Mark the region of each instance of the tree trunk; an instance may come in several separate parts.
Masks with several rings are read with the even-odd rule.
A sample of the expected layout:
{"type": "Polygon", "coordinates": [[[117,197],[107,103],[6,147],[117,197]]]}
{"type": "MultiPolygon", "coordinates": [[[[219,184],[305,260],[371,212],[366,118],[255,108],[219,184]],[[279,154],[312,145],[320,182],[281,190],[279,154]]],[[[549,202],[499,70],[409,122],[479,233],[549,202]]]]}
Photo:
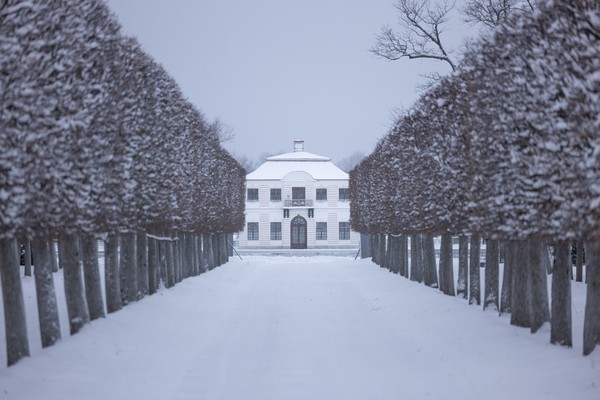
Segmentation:
{"type": "Polygon", "coordinates": [[[421,237],[417,234],[413,234],[411,237],[411,265],[410,280],[415,281],[421,283],[423,280],[422,250],[421,241],[421,237]]]}
{"type": "Polygon", "coordinates": [[[176,244],[177,244],[176,250],[177,252],[178,267],[177,282],[181,282],[185,277],[185,268],[186,270],[184,253],[185,251],[185,242],[184,238],[183,233],[176,234],[177,240],[176,244]]]}
{"type": "Polygon", "coordinates": [[[170,288],[175,285],[175,270],[174,253],[173,249],[174,245],[174,241],[170,240],[165,242],[165,258],[166,274],[166,278],[165,287],[170,288]]]}
{"type": "Polygon", "coordinates": [[[386,268],[386,269],[390,270],[390,256],[388,247],[390,242],[389,239],[389,235],[383,234],[385,235],[381,235],[381,241],[380,245],[381,247],[381,251],[382,267],[386,268]]]}
{"type": "Polygon", "coordinates": [[[159,259],[157,239],[149,238],[147,239],[148,257],[148,294],[152,295],[157,292],[158,286],[158,281],[159,259]]]}
{"type": "Polygon", "coordinates": [[[465,299],[469,298],[468,297],[468,283],[469,279],[468,274],[469,274],[468,267],[469,251],[468,240],[468,236],[459,236],[458,267],[457,295],[461,296],[465,299]]]}
{"type": "Polygon", "coordinates": [[[35,280],[36,292],[42,348],[50,346],[60,339],[61,335],[57,302],[50,256],[49,241],[45,238],[34,238],[32,243],[35,260],[35,274],[34,272],[35,280]]]}
{"type": "Polygon", "coordinates": [[[551,334],[551,343],[572,347],[572,331],[571,308],[571,283],[569,271],[572,270],[571,253],[570,255],[571,246],[569,242],[560,242],[555,245],[555,256],[554,260],[552,281],[551,334]]]}
{"type": "Polygon", "coordinates": [[[174,284],[181,282],[182,279],[181,274],[181,240],[176,233],[171,234],[175,240],[172,243],[173,258],[174,284]]]}
{"type": "Polygon", "coordinates": [[[525,327],[531,327],[530,309],[529,307],[531,294],[530,291],[530,263],[528,259],[529,249],[528,241],[520,240],[514,242],[515,249],[514,252],[514,259],[512,275],[511,300],[511,324],[516,326],[525,327]]]}
{"type": "Polygon", "coordinates": [[[223,265],[229,262],[229,255],[227,241],[227,235],[226,233],[222,233],[222,247],[223,261],[223,265]]]}
{"type": "Polygon", "coordinates": [[[105,253],[105,291],[107,308],[107,312],[110,313],[120,310],[122,307],[120,282],[119,259],[119,236],[116,234],[110,234],[107,238],[104,245],[105,253]]]}
{"type": "Polygon", "coordinates": [[[48,244],[50,253],[50,260],[51,264],[52,272],[58,272],[57,252],[56,251],[55,242],[54,238],[50,237],[48,240],[48,244]]]}
{"type": "Polygon", "coordinates": [[[361,233],[360,236],[360,241],[361,259],[372,257],[370,235],[361,233]]]}
{"type": "Polygon", "coordinates": [[[202,274],[205,272],[204,257],[204,253],[202,249],[202,235],[200,234],[201,235],[196,235],[196,251],[198,274],[202,274]]]}
{"type": "Polygon", "coordinates": [[[423,245],[424,267],[424,284],[429,287],[438,288],[438,281],[436,260],[435,253],[434,237],[430,234],[423,235],[423,245]]]}
{"type": "Polygon", "coordinates": [[[484,310],[490,306],[492,306],[495,311],[499,311],[499,265],[498,242],[497,240],[487,240],[486,245],[485,283],[484,301],[483,308],[484,310]]]}
{"type": "Polygon", "coordinates": [[[584,323],[583,354],[587,355],[591,354],[597,344],[600,344],[600,235],[596,233],[589,238],[585,249],[587,290],[584,323]]]}
{"type": "Polygon", "coordinates": [[[121,293],[121,298],[123,306],[128,304],[137,300],[137,295],[138,291],[137,284],[137,272],[136,233],[122,233],[121,238],[120,265],[121,293]]]}
{"type": "Polygon", "coordinates": [[[480,246],[481,240],[479,234],[473,234],[471,238],[470,254],[469,277],[469,304],[474,304],[481,305],[480,284],[480,255],[481,251],[480,246]]]}
{"type": "Polygon", "coordinates": [[[29,349],[23,292],[21,283],[18,248],[16,241],[4,239],[0,241],[0,273],[2,289],[5,329],[5,336],[7,355],[7,366],[15,364],[21,358],[29,355],[29,349]]]}
{"type": "Polygon", "coordinates": [[[583,264],[584,246],[584,242],[580,240],[576,242],[576,281],[578,282],[582,282],[583,280],[583,264]]]}
{"type": "Polygon", "coordinates": [[[205,241],[204,242],[204,246],[206,258],[206,269],[208,270],[212,270],[215,266],[215,264],[211,238],[212,234],[205,234],[204,237],[205,241]]]}
{"type": "Polygon", "coordinates": [[[187,272],[186,274],[188,277],[196,275],[196,271],[194,259],[195,252],[195,248],[194,243],[195,245],[194,235],[191,233],[186,233],[185,237],[186,241],[186,246],[185,253],[187,261],[187,272]]]}
{"type": "Polygon", "coordinates": [[[372,251],[371,261],[375,264],[378,265],[377,258],[377,236],[376,234],[372,234],[371,236],[370,234],[370,244],[372,251]]]}
{"type": "Polygon", "coordinates": [[[502,285],[500,303],[500,314],[505,313],[511,313],[512,280],[512,276],[516,262],[515,255],[516,249],[515,242],[509,241],[504,244],[505,253],[504,262],[503,282],[502,285]]]}
{"type": "Polygon", "coordinates": [[[534,333],[546,322],[550,320],[548,294],[547,271],[546,266],[548,257],[547,246],[538,239],[530,239],[530,253],[529,260],[531,264],[530,269],[531,301],[530,306],[531,328],[531,332],[534,333]]]}
{"type": "Polygon", "coordinates": [[[97,240],[92,235],[84,234],[81,237],[81,247],[86,298],[90,320],[94,320],[98,318],[105,317],[99,266],[98,263],[98,257],[97,240]]]}
{"type": "Polygon", "coordinates": [[[234,255],[233,247],[234,241],[233,236],[234,238],[234,234],[232,233],[228,233],[226,239],[228,240],[226,241],[227,253],[228,257],[233,257],[234,255]]]}
{"type": "Polygon", "coordinates": [[[540,244],[542,248],[541,258],[541,262],[543,266],[546,271],[547,275],[551,275],[553,271],[553,263],[551,258],[551,254],[549,250],[549,247],[545,244],[540,244]]]}
{"type": "Polygon", "coordinates": [[[223,256],[221,244],[221,235],[220,233],[216,233],[212,236],[213,240],[213,252],[215,259],[215,267],[220,267],[223,263],[223,256]]]}
{"type": "Polygon", "coordinates": [[[137,269],[137,299],[139,300],[149,293],[149,282],[148,259],[147,233],[142,231],[138,231],[136,237],[136,253],[137,261],[136,259],[137,269]]]}
{"type": "Polygon", "coordinates": [[[408,239],[407,235],[401,235],[399,239],[400,247],[400,261],[399,263],[400,275],[407,278],[409,277],[408,264],[408,239]]]}
{"type": "Polygon", "coordinates": [[[31,242],[28,238],[23,241],[24,251],[24,276],[32,276],[31,247],[31,242]]]}
{"type": "Polygon", "coordinates": [[[454,278],[453,271],[453,252],[452,235],[448,234],[443,234],[441,238],[440,255],[439,276],[440,274],[440,290],[445,294],[451,296],[455,296],[454,278]]]}
{"type": "Polygon", "coordinates": [[[90,322],[88,308],[83,283],[77,236],[73,235],[61,235],[59,246],[59,256],[63,271],[65,292],[71,335],[75,334],[86,324],[90,322]]]}

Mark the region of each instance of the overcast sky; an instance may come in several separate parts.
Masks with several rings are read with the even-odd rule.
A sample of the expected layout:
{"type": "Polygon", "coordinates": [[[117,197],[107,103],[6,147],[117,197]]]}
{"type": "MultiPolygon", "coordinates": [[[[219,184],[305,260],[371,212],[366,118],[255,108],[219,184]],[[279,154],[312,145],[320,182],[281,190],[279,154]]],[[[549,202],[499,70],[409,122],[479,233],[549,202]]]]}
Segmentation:
{"type": "MultiPolygon", "coordinates": [[[[231,127],[235,136],[225,147],[235,155],[245,156],[254,161],[263,154],[292,151],[292,141],[297,138],[305,140],[305,150],[341,161],[357,150],[369,154],[377,141],[387,133],[391,125],[391,111],[397,108],[409,108],[418,96],[417,85],[425,81],[419,74],[436,71],[446,73],[450,70],[446,65],[432,61],[406,60],[391,62],[377,58],[367,50],[374,44],[376,35],[384,24],[396,25],[397,16],[391,0],[158,0],[109,0],[108,4],[117,15],[126,33],[137,37],[145,50],[166,68],[178,82],[186,96],[211,120],[218,118],[231,127]]],[[[448,33],[457,44],[464,28],[457,23],[448,33]]]]}

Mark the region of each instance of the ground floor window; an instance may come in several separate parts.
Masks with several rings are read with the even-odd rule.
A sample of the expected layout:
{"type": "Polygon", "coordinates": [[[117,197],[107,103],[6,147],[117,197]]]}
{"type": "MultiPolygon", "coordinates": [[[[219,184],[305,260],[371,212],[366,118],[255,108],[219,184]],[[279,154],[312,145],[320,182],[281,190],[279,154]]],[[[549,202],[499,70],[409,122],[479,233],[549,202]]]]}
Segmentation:
{"type": "Polygon", "coordinates": [[[248,222],[247,225],[247,239],[250,240],[259,240],[259,224],[256,222],[248,222]]]}
{"type": "Polygon", "coordinates": [[[270,239],[273,240],[281,240],[282,238],[282,226],[281,222],[271,222],[270,225],[270,239]]]}
{"type": "Polygon", "coordinates": [[[317,222],[316,225],[316,240],[327,240],[327,223],[325,222],[317,222]]]}
{"type": "Polygon", "coordinates": [[[350,223],[348,222],[339,222],[339,240],[350,240],[350,223]]]}

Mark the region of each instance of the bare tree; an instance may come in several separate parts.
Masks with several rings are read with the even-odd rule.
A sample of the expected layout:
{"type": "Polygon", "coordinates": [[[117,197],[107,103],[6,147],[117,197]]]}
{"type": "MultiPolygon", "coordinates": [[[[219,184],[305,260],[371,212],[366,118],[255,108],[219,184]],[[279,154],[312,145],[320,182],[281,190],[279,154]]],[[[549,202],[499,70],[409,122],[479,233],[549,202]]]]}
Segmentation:
{"type": "Polygon", "coordinates": [[[339,168],[345,172],[351,171],[365,156],[364,152],[356,151],[349,156],[345,158],[344,158],[335,164],[339,167],[339,168]]]}
{"type": "Polygon", "coordinates": [[[215,134],[218,138],[220,143],[223,144],[231,141],[234,139],[235,135],[233,128],[218,118],[216,118],[209,126],[208,130],[209,134],[215,134]]]}
{"type": "Polygon", "coordinates": [[[463,20],[468,23],[475,24],[480,23],[491,28],[495,28],[507,19],[513,12],[517,11],[534,10],[533,0],[467,0],[460,10],[463,15],[463,20]]]}
{"type": "Polygon", "coordinates": [[[415,59],[430,59],[442,61],[448,64],[452,70],[456,71],[456,63],[442,41],[442,34],[446,28],[450,12],[454,9],[455,3],[446,1],[441,3],[431,4],[426,0],[399,0],[393,5],[399,12],[401,30],[397,32],[388,26],[384,26],[376,39],[376,44],[370,51],[380,57],[390,60],[398,60],[402,58],[415,59]]]}

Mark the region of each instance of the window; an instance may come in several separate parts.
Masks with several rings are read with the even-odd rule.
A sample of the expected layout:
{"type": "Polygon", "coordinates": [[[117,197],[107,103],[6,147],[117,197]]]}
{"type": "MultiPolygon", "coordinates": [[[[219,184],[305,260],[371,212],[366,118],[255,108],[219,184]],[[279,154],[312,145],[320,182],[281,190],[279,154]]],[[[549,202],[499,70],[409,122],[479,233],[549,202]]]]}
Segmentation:
{"type": "Polygon", "coordinates": [[[277,202],[281,201],[281,189],[270,189],[270,201],[277,202]]]}
{"type": "Polygon", "coordinates": [[[283,212],[283,217],[285,218],[289,218],[289,209],[284,209],[283,212]]]}
{"type": "Polygon", "coordinates": [[[325,188],[317,188],[316,191],[316,200],[319,201],[326,201],[327,199],[327,189],[325,188]]]}
{"type": "Polygon", "coordinates": [[[256,188],[248,188],[247,191],[247,201],[257,201],[259,200],[258,189],[256,188]]]}
{"type": "Polygon", "coordinates": [[[248,222],[247,225],[247,239],[250,240],[259,240],[259,226],[258,222],[248,222]]]}
{"type": "Polygon", "coordinates": [[[339,188],[339,200],[342,201],[350,201],[349,190],[348,188],[339,188]]]}
{"type": "Polygon", "coordinates": [[[292,187],[292,200],[305,200],[305,187],[292,187]]]}
{"type": "Polygon", "coordinates": [[[327,223],[325,222],[317,222],[316,225],[316,240],[327,240],[327,223]]]}
{"type": "Polygon", "coordinates": [[[350,223],[348,222],[339,222],[339,240],[350,240],[350,223]]]}
{"type": "Polygon", "coordinates": [[[281,240],[282,238],[282,226],[281,222],[271,222],[270,225],[270,239],[273,240],[281,240]]]}
{"type": "Polygon", "coordinates": [[[308,208],[308,217],[310,218],[314,218],[314,209],[310,208],[309,210],[308,208]]]}

